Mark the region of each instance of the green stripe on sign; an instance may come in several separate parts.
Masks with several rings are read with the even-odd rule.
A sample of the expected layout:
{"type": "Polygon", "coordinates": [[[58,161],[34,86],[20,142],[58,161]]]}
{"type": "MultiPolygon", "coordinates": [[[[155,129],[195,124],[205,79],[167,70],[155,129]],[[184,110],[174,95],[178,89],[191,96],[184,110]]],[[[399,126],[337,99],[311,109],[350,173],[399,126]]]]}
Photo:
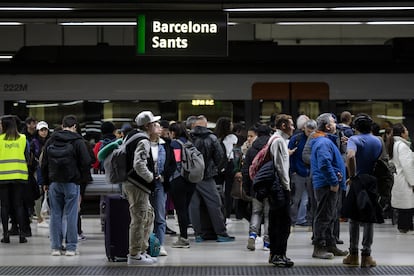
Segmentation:
{"type": "Polygon", "coordinates": [[[137,53],[140,54],[145,54],[145,26],[146,24],[145,19],[145,15],[138,15],[137,22],[137,53]]]}

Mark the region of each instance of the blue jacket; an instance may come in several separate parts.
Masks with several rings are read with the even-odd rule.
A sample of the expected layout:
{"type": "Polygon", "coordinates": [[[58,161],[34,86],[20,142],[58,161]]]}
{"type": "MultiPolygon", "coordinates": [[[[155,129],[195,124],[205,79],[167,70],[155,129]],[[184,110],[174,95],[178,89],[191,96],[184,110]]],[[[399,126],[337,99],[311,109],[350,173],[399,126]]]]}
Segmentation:
{"type": "Polygon", "coordinates": [[[300,176],[305,177],[309,176],[310,172],[309,168],[306,166],[302,158],[302,153],[308,137],[306,136],[304,132],[300,132],[290,138],[288,146],[289,149],[293,149],[297,146],[297,150],[290,156],[290,172],[292,173],[296,173],[300,176]]]}
{"type": "Polygon", "coordinates": [[[346,182],[346,172],[345,165],[338,148],[335,143],[336,136],[331,134],[327,134],[317,130],[317,135],[311,142],[311,168],[312,180],[314,189],[321,188],[327,186],[335,186],[339,184],[342,190],[346,190],[345,180],[346,182]],[[342,179],[338,179],[338,173],[342,174],[342,179]]]}

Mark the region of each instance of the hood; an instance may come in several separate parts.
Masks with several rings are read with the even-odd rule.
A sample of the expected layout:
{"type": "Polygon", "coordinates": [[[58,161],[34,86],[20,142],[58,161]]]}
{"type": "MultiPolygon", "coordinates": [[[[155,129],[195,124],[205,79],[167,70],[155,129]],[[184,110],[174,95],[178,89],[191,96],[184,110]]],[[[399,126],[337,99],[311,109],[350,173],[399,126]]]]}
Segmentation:
{"type": "Polygon", "coordinates": [[[203,138],[208,136],[214,133],[211,130],[205,127],[201,126],[196,126],[195,128],[191,130],[190,135],[198,138],[203,138]]]}
{"type": "Polygon", "coordinates": [[[77,133],[66,130],[61,130],[54,132],[51,137],[52,138],[59,141],[63,141],[68,142],[66,141],[71,141],[79,139],[83,139],[81,135],[77,133]]]}
{"type": "Polygon", "coordinates": [[[261,137],[257,137],[254,142],[253,141],[252,147],[258,151],[262,149],[267,143],[270,137],[271,136],[259,136],[261,137]]]}

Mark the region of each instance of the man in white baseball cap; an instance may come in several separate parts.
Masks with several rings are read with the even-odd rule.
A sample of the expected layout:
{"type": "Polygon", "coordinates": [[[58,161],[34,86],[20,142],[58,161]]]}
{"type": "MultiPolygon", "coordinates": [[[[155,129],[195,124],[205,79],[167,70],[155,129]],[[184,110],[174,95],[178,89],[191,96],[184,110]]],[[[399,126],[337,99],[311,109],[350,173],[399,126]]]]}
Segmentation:
{"type": "Polygon", "coordinates": [[[149,123],[153,123],[159,121],[161,118],[161,116],[154,116],[152,112],[150,111],[143,111],[137,115],[135,119],[135,121],[138,127],[144,126],[149,123]]]}

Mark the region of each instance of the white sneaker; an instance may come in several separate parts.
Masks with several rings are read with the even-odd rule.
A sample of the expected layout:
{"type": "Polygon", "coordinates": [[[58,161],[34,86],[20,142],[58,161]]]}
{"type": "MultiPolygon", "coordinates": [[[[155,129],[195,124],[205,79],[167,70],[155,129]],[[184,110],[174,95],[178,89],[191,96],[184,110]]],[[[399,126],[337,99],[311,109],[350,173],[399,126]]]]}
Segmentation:
{"type": "Polygon", "coordinates": [[[49,228],[49,224],[44,220],[36,225],[38,226],[36,227],[43,228],[49,228]]]}
{"type": "Polygon", "coordinates": [[[76,255],[76,251],[67,250],[65,254],[65,256],[75,256],[76,255]]]}
{"type": "Polygon", "coordinates": [[[135,255],[129,255],[128,253],[127,264],[130,265],[149,265],[154,263],[151,259],[147,258],[144,256],[139,254],[135,255]]]}
{"type": "Polygon", "coordinates": [[[143,257],[148,259],[152,260],[153,263],[155,263],[159,260],[155,257],[153,257],[149,255],[149,254],[145,252],[146,253],[141,254],[143,257]]]}
{"type": "Polygon", "coordinates": [[[168,254],[164,247],[165,246],[161,246],[160,249],[159,256],[168,256],[168,254]]]}
{"type": "Polygon", "coordinates": [[[61,251],[56,249],[52,249],[51,254],[51,256],[61,256],[61,251]]]}

